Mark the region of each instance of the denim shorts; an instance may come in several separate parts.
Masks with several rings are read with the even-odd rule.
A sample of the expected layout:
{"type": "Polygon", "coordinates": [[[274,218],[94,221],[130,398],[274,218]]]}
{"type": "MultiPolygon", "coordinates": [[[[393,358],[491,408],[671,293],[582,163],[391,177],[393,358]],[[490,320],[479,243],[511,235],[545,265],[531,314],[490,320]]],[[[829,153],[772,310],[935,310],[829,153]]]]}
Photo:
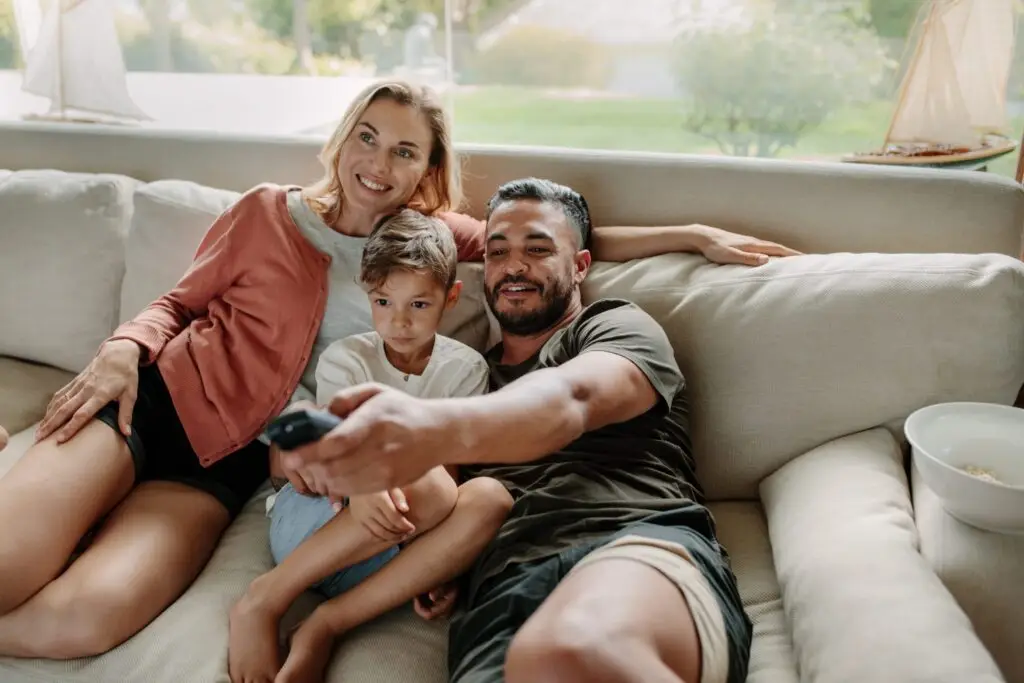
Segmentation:
{"type": "MultiPolygon", "coordinates": [[[[270,548],[275,563],[279,564],[303,542],[331,520],[337,513],[327,497],[312,497],[300,494],[288,483],[277,494],[270,512],[270,548]]],[[[328,598],[332,598],[349,590],[377,571],[393,558],[400,551],[397,545],[370,558],[340,570],[311,587],[328,598]]]]}

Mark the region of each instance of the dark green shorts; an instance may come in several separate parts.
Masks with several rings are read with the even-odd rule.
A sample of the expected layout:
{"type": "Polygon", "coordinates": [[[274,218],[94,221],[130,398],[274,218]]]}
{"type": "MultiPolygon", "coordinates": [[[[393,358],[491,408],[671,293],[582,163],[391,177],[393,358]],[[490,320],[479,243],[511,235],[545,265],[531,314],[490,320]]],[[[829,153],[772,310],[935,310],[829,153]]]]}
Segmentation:
{"type": "Polygon", "coordinates": [[[498,574],[486,580],[471,593],[451,622],[449,645],[449,670],[451,683],[503,683],[506,653],[513,636],[576,564],[592,551],[623,536],[633,535],[675,543],[684,546],[707,581],[721,608],[729,644],[729,683],[742,683],[746,680],[752,635],[752,625],[744,610],[727,555],[719,545],[686,526],[686,522],[692,519],[692,508],[655,514],[641,522],[632,524],[600,541],[568,549],[557,555],[531,562],[511,565],[498,574]]]}

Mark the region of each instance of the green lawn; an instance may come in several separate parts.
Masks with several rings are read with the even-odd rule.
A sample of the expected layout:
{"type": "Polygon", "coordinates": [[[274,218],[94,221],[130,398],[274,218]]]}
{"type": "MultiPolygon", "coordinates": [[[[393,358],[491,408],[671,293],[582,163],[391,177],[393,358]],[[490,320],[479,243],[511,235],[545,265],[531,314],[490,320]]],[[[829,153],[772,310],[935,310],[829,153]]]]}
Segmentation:
{"type": "MultiPolygon", "coordinates": [[[[477,89],[459,89],[453,96],[457,141],[494,144],[532,145],[680,153],[720,154],[715,143],[683,129],[679,102],[661,99],[627,98],[618,99],[577,97],[544,93],[538,90],[490,87],[477,89]]],[[[839,111],[824,124],[801,139],[796,148],[787,148],[780,155],[785,158],[836,160],[845,153],[872,150],[880,145],[885,135],[892,109],[892,103],[881,102],[839,111]]],[[[1017,159],[1012,153],[993,163],[990,171],[1012,177],[1017,159]]],[[[1024,119],[1014,121],[1014,133],[1019,139],[1024,119]]]]}

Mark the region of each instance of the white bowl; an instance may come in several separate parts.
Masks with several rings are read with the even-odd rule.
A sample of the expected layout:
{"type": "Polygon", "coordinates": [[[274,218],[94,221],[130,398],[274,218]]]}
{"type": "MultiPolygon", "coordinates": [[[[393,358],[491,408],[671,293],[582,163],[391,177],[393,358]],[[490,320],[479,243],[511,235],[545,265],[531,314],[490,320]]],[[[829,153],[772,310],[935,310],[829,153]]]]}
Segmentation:
{"type": "Polygon", "coordinates": [[[997,404],[959,402],[936,404],[914,412],[905,422],[905,432],[912,449],[912,456],[922,481],[934,491],[947,512],[964,523],[989,531],[1011,534],[1024,534],[1024,410],[997,404]],[[982,468],[999,481],[990,481],[968,473],[966,467],[982,468]]]}

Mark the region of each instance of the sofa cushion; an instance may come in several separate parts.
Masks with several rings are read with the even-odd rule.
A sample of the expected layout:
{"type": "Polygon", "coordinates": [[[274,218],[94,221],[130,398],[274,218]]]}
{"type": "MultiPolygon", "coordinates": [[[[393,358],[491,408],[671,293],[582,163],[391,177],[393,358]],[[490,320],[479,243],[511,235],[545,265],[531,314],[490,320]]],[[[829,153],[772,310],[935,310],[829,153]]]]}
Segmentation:
{"type": "Polygon", "coordinates": [[[838,439],[797,458],[766,479],[761,488],[784,605],[803,678],[818,683],[869,681],[876,683],[995,683],[1002,681],[997,666],[976,635],[968,619],[919,553],[902,453],[891,433],[882,428],[838,439]]]}
{"type": "Polygon", "coordinates": [[[53,394],[74,378],[74,374],[55,368],[5,357],[0,357],[0,424],[12,434],[22,431],[41,419],[53,394]]]}
{"type": "Polygon", "coordinates": [[[124,271],[124,238],[131,216],[131,191],[136,182],[123,176],[80,174],[46,170],[15,172],[0,180],[0,210],[3,244],[0,253],[0,354],[48,364],[73,372],[82,370],[117,324],[118,296],[124,271]]]}
{"type": "Polygon", "coordinates": [[[919,255],[831,254],[780,259],[758,268],[711,265],[697,256],[671,255],[618,265],[598,264],[584,285],[585,299],[614,295],[636,301],[661,322],[669,334],[691,392],[692,420],[698,473],[711,499],[756,498],[758,482],[795,456],[832,439],[904,418],[916,409],[933,402],[955,400],[1012,403],[1024,378],[1024,263],[999,255],[919,255]]]}
{"type": "Polygon", "coordinates": [[[131,319],[150,303],[171,289],[190,266],[201,239],[216,217],[234,202],[240,194],[234,192],[204,187],[188,181],[164,180],[140,185],[134,191],[134,213],[126,243],[126,270],[120,297],[120,322],[131,319]]]}
{"type": "Polygon", "coordinates": [[[921,552],[967,614],[980,638],[992,654],[1008,681],[1024,681],[1024,651],[1019,623],[1024,607],[1024,537],[999,534],[980,530],[962,523],[945,512],[935,493],[922,482],[915,467],[912,473],[913,498],[921,552]]]}

